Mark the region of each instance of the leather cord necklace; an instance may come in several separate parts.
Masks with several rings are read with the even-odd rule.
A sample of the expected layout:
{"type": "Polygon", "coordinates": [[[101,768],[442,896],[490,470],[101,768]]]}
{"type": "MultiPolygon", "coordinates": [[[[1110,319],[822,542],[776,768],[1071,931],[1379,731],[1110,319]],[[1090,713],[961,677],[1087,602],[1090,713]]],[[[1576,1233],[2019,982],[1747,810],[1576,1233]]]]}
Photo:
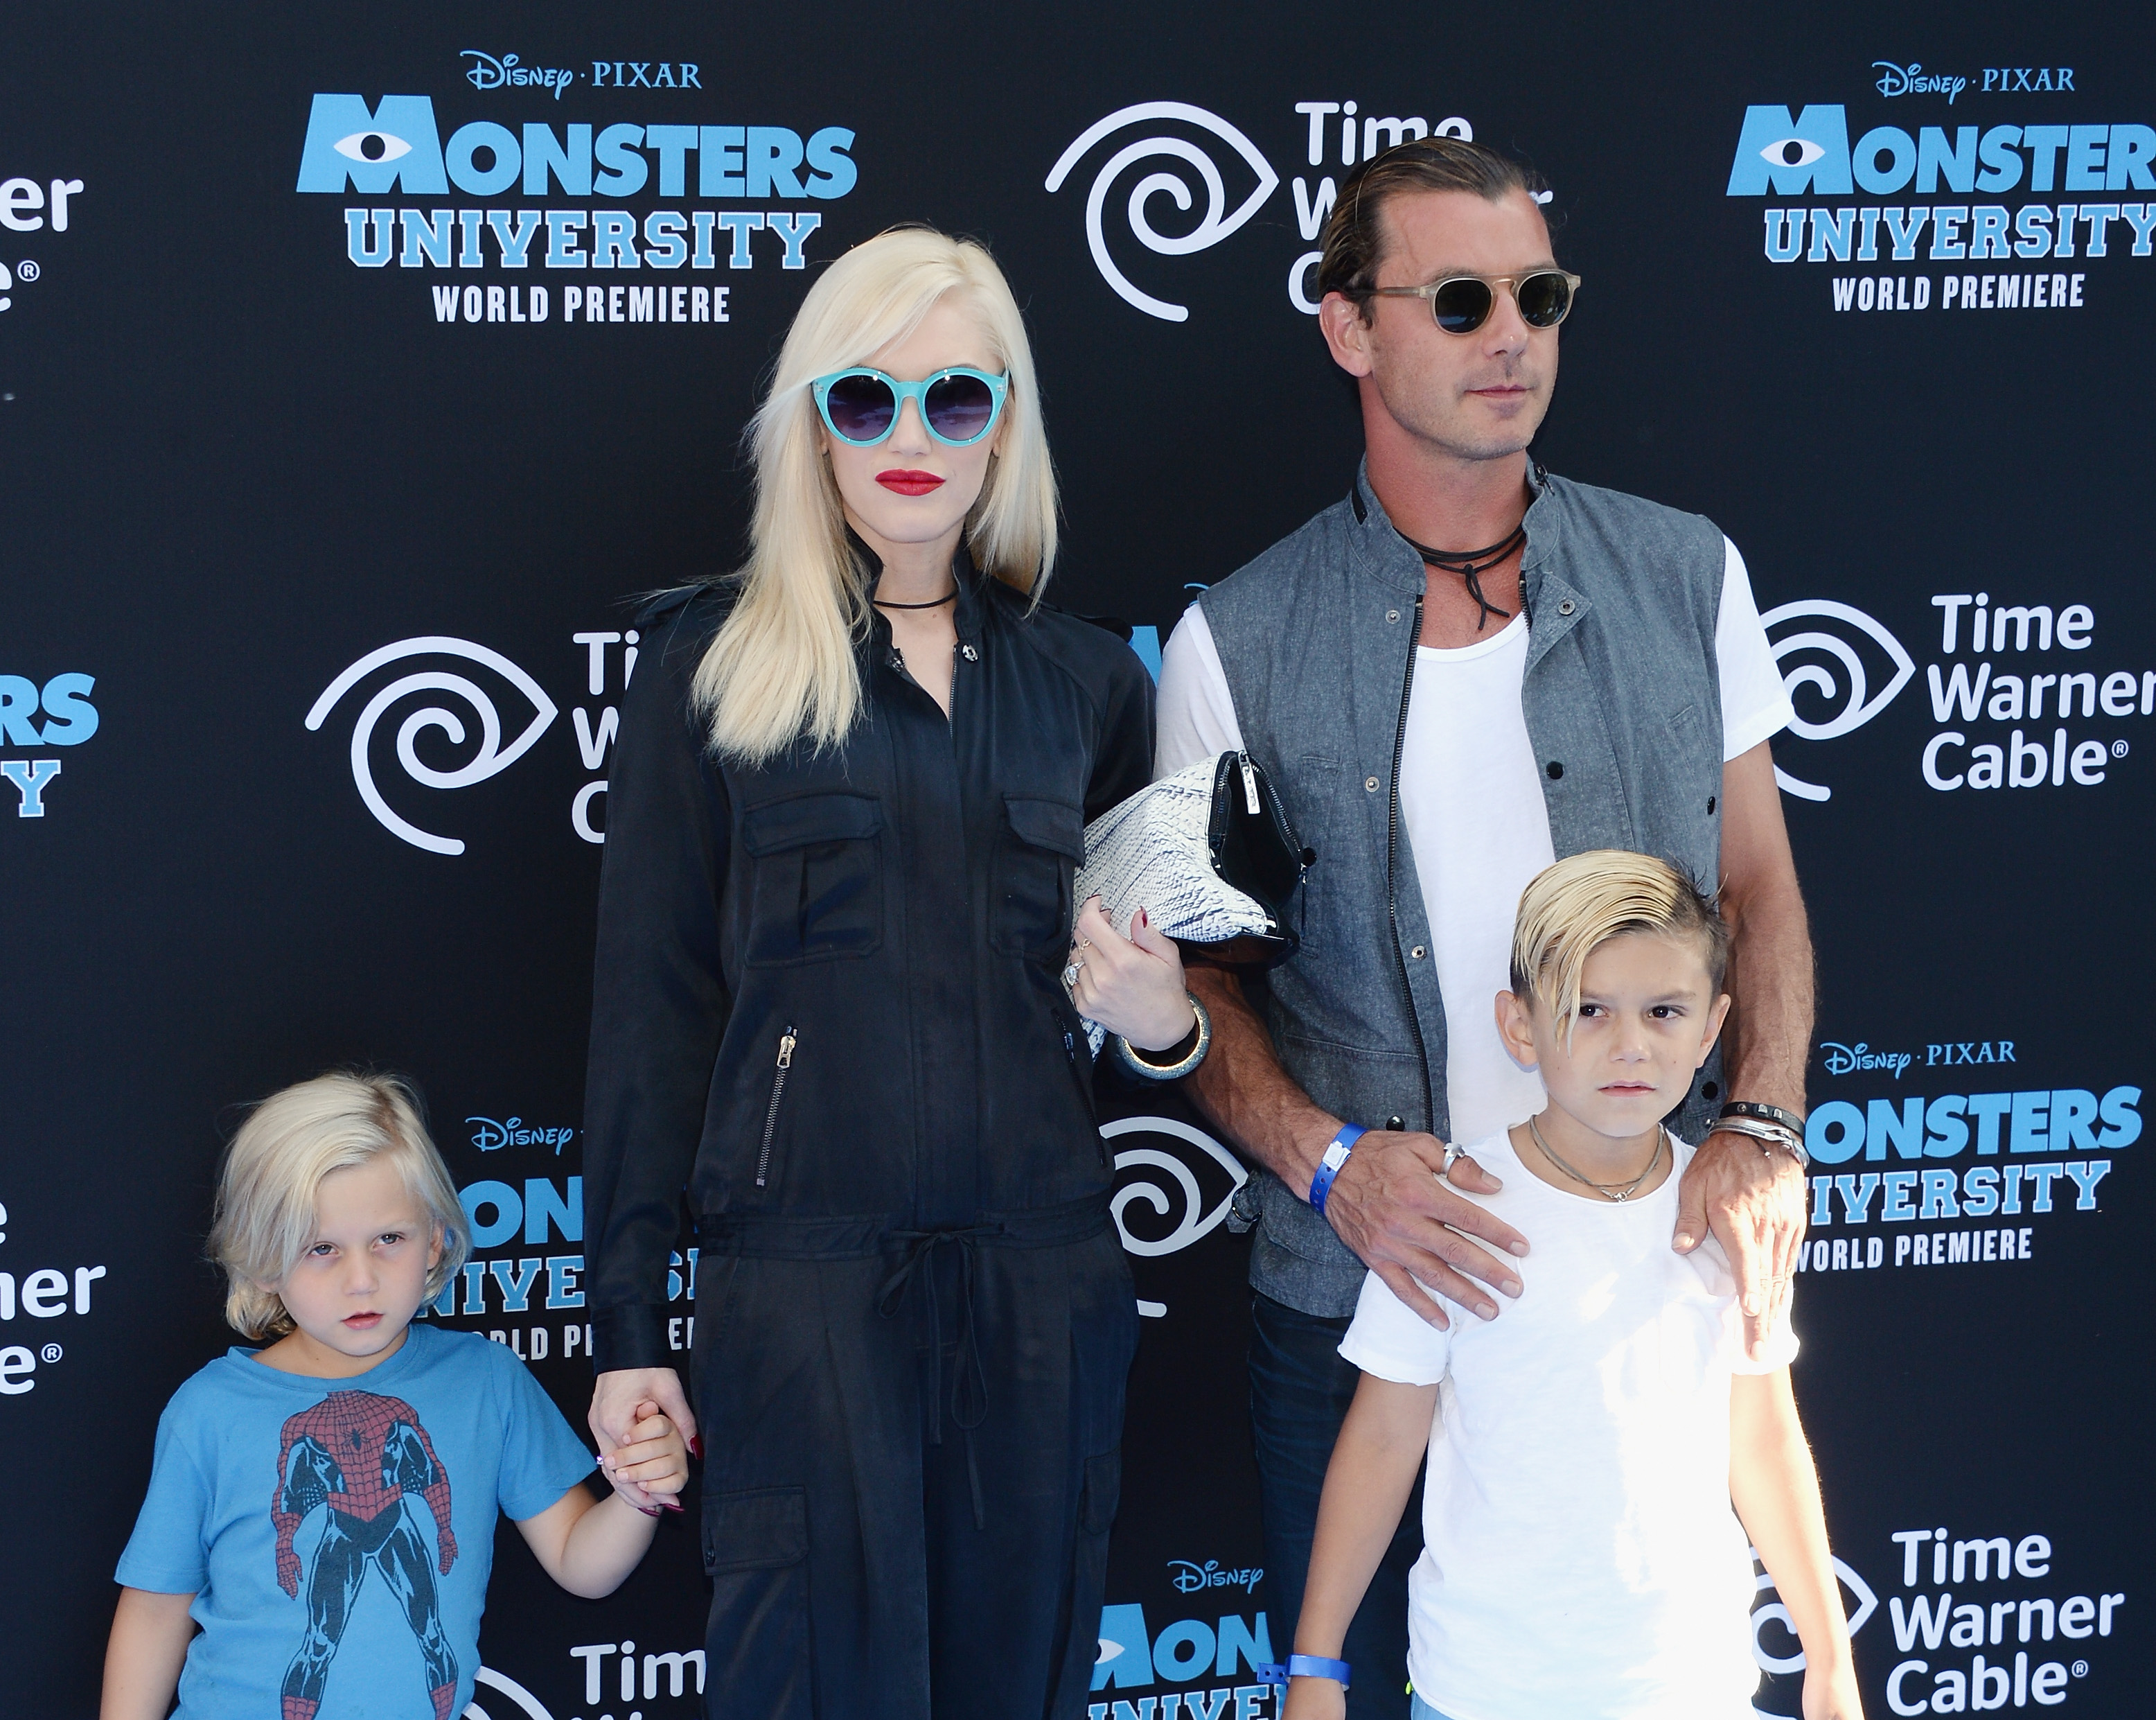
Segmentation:
{"type": "Polygon", "coordinates": [[[1463,577],[1467,592],[1479,605],[1476,632],[1481,632],[1492,614],[1510,619],[1513,613],[1488,602],[1481,588],[1479,576],[1493,569],[1524,546],[1526,535],[1524,519],[1502,542],[1470,552],[1448,552],[1431,548],[1410,539],[1404,539],[1427,566],[1463,577]]]}
{"type": "Polygon", "coordinates": [[[871,597],[872,606],[882,608],[902,610],[923,610],[941,607],[952,602],[958,593],[955,587],[951,592],[935,600],[919,603],[904,603],[879,599],[871,597]]]}

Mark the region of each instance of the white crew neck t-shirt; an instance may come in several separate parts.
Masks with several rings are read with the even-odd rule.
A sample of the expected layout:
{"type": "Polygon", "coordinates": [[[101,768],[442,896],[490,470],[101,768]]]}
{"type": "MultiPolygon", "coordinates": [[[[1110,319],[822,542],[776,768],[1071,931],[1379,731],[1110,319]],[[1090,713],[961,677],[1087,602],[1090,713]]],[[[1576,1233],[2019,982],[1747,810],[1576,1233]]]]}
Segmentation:
{"type": "Polygon", "coordinates": [[[1797,1343],[1785,1321],[1770,1337],[1767,1362],[1747,1362],[1733,1279],[1718,1242],[1711,1238],[1689,1256],[1671,1250],[1679,1178],[1692,1149],[1667,1137],[1675,1163],[1659,1189],[1623,1204],[1563,1192],[1529,1172],[1502,1130],[1468,1150],[1506,1184],[1499,1195],[1474,1198],[1536,1241],[1521,1296],[1489,1323],[1455,1312],[1449,1332],[1436,1331],[1370,1274],[1340,1353],[1365,1373],[1409,1384],[1441,1384],[1428,1453],[1423,1509],[1424,1548],[1409,1577],[1409,1673],[1418,1696],[1454,1720],[1747,1720],[1758,1680],[1748,1616],[1756,1589],[1747,1537],[1728,1500],[1731,1379],[1788,1365],[1797,1343]]]}
{"type": "MultiPolygon", "coordinates": [[[[1494,995],[1508,985],[1510,942],[1520,896],[1529,881],[1555,859],[1540,774],[1520,705],[1530,632],[1526,617],[1517,616],[1494,636],[1455,649],[1419,647],[1400,768],[1401,819],[1422,891],[1447,1025],[1446,1088],[1453,1141],[1475,1139],[1534,1114],[1545,1099],[1539,1076],[1512,1062],[1495,1029],[1494,995]]],[[[1159,690],[1156,778],[1244,744],[1234,701],[1201,606],[1190,606],[1164,648],[1159,690]]],[[[1780,732],[1794,717],[1738,551],[1725,539],[1725,571],[1715,634],[1726,762],[1780,732]]]]}

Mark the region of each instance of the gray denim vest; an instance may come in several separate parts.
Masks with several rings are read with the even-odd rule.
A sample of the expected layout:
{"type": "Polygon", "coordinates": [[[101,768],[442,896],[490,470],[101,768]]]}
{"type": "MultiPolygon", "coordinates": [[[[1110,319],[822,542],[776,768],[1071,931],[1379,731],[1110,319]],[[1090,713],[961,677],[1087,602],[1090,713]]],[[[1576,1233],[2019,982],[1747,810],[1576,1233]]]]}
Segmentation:
{"type": "MultiPolygon", "coordinates": [[[[1200,597],[1249,752],[1275,780],[1300,835],[1318,855],[1301,891],[1299,953],[1258,988],[1281,1064],[1318,1105],[1345,1120],[1448,1134],[1445,1019],[1414,859],[1399,818],[1397,778],[1425,571],[1358,472],[1355,492],[1200,597]]],[[[1534,471],[1522,573],[1531,634],[1522,697],[1558,855],[1617,847],[1666,857],[1711,889],[1718,875],[1722,728],[1714,633],[1726,562],[1722,534],[1706,518],[1534,471]]],[[[1353,1314],[1365,1269],[1305,1197],[1261,1169],[1238,1195],[1238,1212],[1258,1219],[1250,1278],[1257,1290],[1306,1313],[1338,1318],[1353,1314]]],[[[1705,1068],[1673,1125],[1689,1139],[1702,1137],[1720,1091],[1719,1054],[1705,1068]]]]}

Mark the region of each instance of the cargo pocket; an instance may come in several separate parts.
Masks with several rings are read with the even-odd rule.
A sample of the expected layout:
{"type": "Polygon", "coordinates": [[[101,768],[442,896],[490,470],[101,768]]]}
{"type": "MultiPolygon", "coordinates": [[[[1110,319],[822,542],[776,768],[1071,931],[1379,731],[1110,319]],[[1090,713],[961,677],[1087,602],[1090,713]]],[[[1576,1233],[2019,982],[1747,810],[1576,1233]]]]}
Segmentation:
{"type": "Polygon", "coordinates": [[[1105,1598],[1109,1533],[1116,1513],[1120,1492],[1120,1449],[1084,1459],[1070,1589],[1067,1598],[1069,1630],[1054,1675],[1051,1712],[1076,1713],[1083,1705],[1099,1651],[1101,1610],[1105,1598]]]}
{"type": "Polygon", "coordinates": [[[1060,963],[1067,948],[1074,913],[1072,891],[1075,868],[1085,858],[1084,819],[1080,808],[1060,801],[1008,795],[1005,803],[1011,833],[998,857],[991,942],[997,952],[1060,963]]]}
{"type": "Polygon", "coordinates": [[[880,835],[883,822],[880,803],[874,797],[846,793],[802,796],[747,809],[742,818],[743,845],[752,859],[752,922],[747,937],[747,961],[755,966],[792,965],[871,954],[880,945],[881,920],[880,835]]]}
{"type": "Polygon", "coordinates": [[[706,1496],[702,1506],[703,1568],[712,1580],[712,1603],[707,1630],[706,1655],[711,1712],[770,1717],[770,1720],[814,1720],[813,1641],[808,1594],[808,1543],[805,1488],[782,1487],[706,1496]]]}

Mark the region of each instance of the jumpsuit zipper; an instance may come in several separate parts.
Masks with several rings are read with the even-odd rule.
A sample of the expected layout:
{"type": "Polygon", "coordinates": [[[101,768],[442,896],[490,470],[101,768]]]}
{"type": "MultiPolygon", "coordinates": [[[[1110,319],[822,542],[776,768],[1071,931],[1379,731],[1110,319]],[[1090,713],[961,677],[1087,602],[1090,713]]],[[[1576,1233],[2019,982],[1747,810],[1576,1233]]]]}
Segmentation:
{"type": "Polygon", "coordinates": [[[1404,957],[1401,952],[1395,878],[1399,819],[1399,779],[1424,604],[1424,595],[1416,595],[1391,767],[1387,853],[1388,907],[1394,951],[1408,1006],[1408,1014],[1424,1076],[1428,1125],[1434,1130],[1435,1123],[1434,1096],[1430,1091],[1430,1063],[1404,957]]]}
{"type": "Polygon", "coordinates": [[[796,1029],[790,1023],[779,1040],[773,1086],[763,1130],[755,1179],[756,1187],[762,1188],[767,1185],[767,1173],[773,1153],[775,1131],[792,1057],[797,1044],[796,1029]]]}

